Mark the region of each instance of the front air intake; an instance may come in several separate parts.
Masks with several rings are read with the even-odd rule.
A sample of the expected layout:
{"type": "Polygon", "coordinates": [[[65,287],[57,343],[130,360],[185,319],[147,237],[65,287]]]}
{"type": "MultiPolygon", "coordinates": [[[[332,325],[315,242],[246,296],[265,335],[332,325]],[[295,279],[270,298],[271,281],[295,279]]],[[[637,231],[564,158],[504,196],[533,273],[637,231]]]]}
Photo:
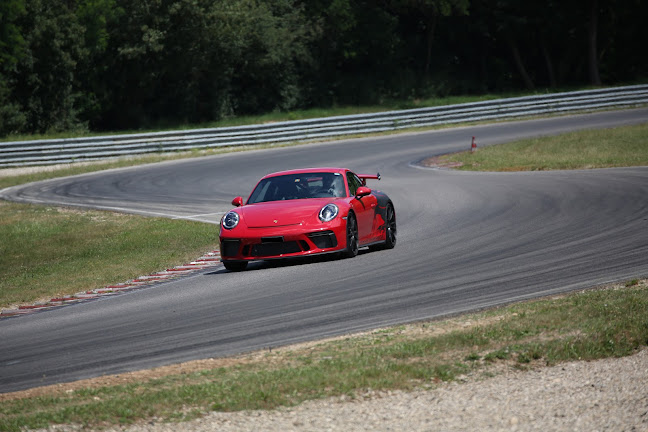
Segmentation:
{"type": "Polygon", "coordinates": [[[227,239],[221,241],[221,255],[224,257],[234,257],[238,255],[240,244],[240,240],[231,240],[227,239]]]}
{"type": "Polygon", "coordinates": [[[337,246],[337,239],[333,231],[323,231],[319,232],[308,234],[309,239],[314,243],[317,248],[321,249],[332,248],[337,246]]]}

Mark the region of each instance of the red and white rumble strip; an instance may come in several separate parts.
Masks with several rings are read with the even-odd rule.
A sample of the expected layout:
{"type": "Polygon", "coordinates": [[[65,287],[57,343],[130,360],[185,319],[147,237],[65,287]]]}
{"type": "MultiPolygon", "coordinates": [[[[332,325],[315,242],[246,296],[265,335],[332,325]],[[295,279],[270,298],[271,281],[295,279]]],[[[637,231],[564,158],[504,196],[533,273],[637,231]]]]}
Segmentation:
{"type": "Polygon", "coordinates": [[[32,305],[23,305],[16,308],[8,309],[4,309],[0,311],[0,318],[12,317],[27,314],[32,312],[86,301],[105,296],[113,295],[138,289],[144,286],[151,286],[158,282],[165,281],[200,270],[221,265],[219,251],[212,251],[189,263],[162,271],[147,275],[142,276],[126,282],[88,291],[87,291],[64,297],[54,298],[46,302],[32,305]]]}

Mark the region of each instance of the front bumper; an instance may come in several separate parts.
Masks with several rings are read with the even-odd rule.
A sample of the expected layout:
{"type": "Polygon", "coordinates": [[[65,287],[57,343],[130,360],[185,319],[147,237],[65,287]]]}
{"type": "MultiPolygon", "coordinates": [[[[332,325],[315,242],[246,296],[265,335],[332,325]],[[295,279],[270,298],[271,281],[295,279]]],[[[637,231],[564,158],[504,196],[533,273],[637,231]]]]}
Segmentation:
{"type": "Polygon", "coordinates": [[[246,261],[276,259],[328,253],[343,250],[346,246],[346,229],[341,223],[336,226],[331,226],[317,230],[273,229],[256,230],[250,229],[241,230],[237,233],[229,231],[223,229],[220,236],[221,256],[222,261],[246,261]]]}

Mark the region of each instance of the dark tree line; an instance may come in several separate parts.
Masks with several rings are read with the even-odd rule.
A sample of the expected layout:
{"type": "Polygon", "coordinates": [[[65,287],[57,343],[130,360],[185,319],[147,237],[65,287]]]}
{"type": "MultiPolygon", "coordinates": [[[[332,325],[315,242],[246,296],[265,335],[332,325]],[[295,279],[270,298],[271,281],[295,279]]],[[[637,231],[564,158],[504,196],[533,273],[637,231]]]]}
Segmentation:
{"type": "Polygon", "coordinates": [[[0,5],[0,136],[17,133],[39,133],[55,131],[132,129],[211,121],[230,116],[303,108],[353,104],[375,104],[385,100],[607,84],[644,80],[648,74],[648,60],[643,52],[648,41],[642,26],[648,14],[648,2],[641,0],[547,0],[540,2],[509,0],[1,0],[0,5]]]}

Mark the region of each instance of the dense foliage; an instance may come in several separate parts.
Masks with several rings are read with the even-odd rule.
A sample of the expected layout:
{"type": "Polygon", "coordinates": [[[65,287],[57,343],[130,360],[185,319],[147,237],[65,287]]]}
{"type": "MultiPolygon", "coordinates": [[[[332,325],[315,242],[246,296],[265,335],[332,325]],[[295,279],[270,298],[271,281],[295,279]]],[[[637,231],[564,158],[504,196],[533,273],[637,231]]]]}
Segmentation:
{"type": "Polygon", "coordinates": [[[385,100],[573,86],[611,84],[645,79],[648,71],[648,59],[637,50],[648,42],[641,25],[648,14],[648,2],[637,0],[574,0],[531,2],[513,0],[1,0],[0,5],[0,136],[18,133],[131,129],[213,121],[230,116],[300,108],[355,104],[376,104],[385,100]]]}

